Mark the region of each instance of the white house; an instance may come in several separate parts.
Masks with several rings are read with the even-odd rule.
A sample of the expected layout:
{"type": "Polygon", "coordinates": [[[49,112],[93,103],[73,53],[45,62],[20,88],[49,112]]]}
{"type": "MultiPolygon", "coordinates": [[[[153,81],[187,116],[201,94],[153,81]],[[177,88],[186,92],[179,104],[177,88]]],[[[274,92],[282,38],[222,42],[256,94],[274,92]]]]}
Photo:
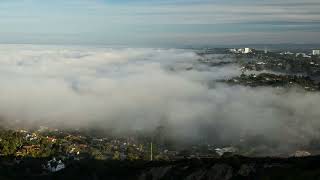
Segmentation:
{"type": "Polygon", "coordinates": [[[296,151],[295,153],[290,156],[297,157],[304,157],[311,156],[311,153],[310,153],[306,151],[296,151]]]}
{"type": "Polygon", "coordinates": [[[47,166],[45,168],[51,172],[56,172],[61,170],[65,168],[65,165],[61,160],[57,161],[54,157],[52,160],[48,161],[47,166]]]}
{"type": "Polygon", "coordinates": [[[301,56],[304,58],[310,58],[312,57],[304,53],[296,53],[296,57],[301,56]]]}
{"type": "Polygon", "coordinates": [[[233,147],[227,147],[223,148],[216,148],[215,151],[219,156],[221,156],[226,153],[233,153],[237,152],[237,149],[233,147]]]}
{"type": "Polygon", "coordinates": [[[289,51],[284,51],[286,52],[281,52],[280,55],[292,55],[295,54],[289,51]]]}
{"type": "Polygon", "coordinates": [[[320,55],[320,50],[312,50],[312,55],[320,55]]]}
{"type": "Polygon", "coordinates": [[[242,53],[247,54],[252,52],[252,49],[250,48],[244,48],[244,52],[242,53]]]}

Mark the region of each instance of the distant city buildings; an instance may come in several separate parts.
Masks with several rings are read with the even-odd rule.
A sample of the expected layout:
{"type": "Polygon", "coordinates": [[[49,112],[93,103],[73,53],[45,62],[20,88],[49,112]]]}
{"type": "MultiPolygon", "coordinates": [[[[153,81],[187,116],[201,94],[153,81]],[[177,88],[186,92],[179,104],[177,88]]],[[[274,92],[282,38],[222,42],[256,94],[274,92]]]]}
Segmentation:
{"type": "Polygon", "coordinates": [[[238,49],[232,48],[234,49],[229,49],[230,52],[238,54],[248,54],[253,52],[253,49],[251,48],[242,48],[238,49]]]}

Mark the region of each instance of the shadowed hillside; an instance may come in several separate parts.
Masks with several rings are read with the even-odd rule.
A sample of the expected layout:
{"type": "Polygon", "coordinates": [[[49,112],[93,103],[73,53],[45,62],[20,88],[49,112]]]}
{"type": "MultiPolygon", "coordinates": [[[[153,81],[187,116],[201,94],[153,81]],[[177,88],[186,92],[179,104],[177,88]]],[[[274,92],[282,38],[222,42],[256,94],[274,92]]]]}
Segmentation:
{"type": "Polygon", "coordinates": [[[1,158],[0,179],[39,179],[43,180],[50,179],[60,179],[99,180],[103,179],[158,180],[177,180],[181,179],[196,180],[213,179],[211,180],[254,179],[268,179],[272,180],[279,179],[283,180],[304,179],[320,179],[320,168],[318,165],[320,161],[320,156],[301,158],[291,158],[287,159],[273,158],[249,158],[238,156],[224,157],[217,159],[202,159],[186,160],[171,162],[121,161],[107,161],[87,160],[75,162],[68,165],[66,169],[55,173],[51,173],[44,171],[41,167],[41,162],[45,163],[45,159],[25,159],[18,164],[13,162],[13,159],[7,158],[1,158]]]}

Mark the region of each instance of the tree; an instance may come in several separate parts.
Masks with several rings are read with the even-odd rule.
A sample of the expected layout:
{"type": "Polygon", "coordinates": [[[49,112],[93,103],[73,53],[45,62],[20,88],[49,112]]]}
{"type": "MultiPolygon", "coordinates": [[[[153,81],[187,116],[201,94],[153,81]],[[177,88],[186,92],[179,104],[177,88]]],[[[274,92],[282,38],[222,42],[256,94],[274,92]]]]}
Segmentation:
{"type": "Polygon", "coordinates": [[[113,160],[120,160],[120,153],[117,151],[115,151],[113,156],[113,160]]]}

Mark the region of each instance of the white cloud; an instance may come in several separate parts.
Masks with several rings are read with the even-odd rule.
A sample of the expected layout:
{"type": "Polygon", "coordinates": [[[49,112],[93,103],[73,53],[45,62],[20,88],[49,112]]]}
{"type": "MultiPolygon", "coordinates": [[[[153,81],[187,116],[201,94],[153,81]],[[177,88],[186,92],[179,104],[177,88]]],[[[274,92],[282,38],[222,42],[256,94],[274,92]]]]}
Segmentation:
{"type": "Polygon", "coordinates": [[[189,50],[165,49],[124,49],[69,47],[6,45],[1,45],[0,50],[0,115],[7,121],[19,120],[21,124],[25,123],[42,124],[48,123],[64,127],[81,127],[92,126],[123,133],[135,130],[149,131],[158,126],[160,121],[165,119],[172,130],[173,137],[191,140],[204,137],[213,142],[221,141],[227,143],[238,142],[241,137],[261,135],[278,145],[283,152],[308,144],[313,138],[320,138],[319,130],[320,126],[318,119],[320,115],[318,108],[320,97],[319,93],[307,93],[298,89],[289,90],[266,88],[251,88],[236,86],[232,87],[214,83],[214,80],[239,75],[239,68],[235,66],[213,67],[204,66],[197,63],[198,56],[189,50]],[[194,68],[190,71],[186,71],[190,67],[194,68]]]}

